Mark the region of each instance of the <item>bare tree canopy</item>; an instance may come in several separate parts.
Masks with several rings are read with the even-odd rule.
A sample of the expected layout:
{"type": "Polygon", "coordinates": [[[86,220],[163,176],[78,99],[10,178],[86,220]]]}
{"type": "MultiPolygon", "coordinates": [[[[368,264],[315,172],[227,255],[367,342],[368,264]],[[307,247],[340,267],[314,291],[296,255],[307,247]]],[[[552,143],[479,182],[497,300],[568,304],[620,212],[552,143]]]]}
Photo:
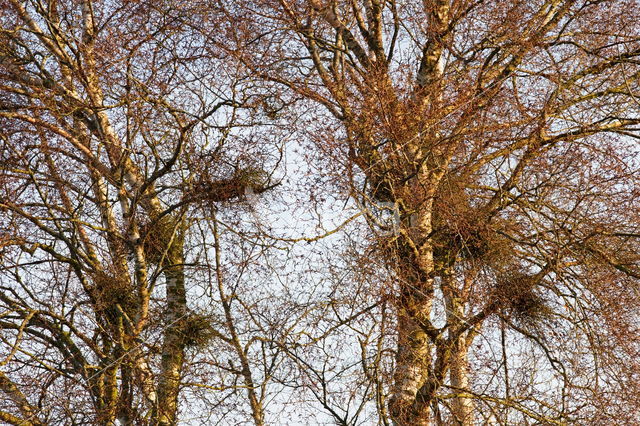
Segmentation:
{"type": "Polygon", "coordinates": [[[2,1],[0,105],[2,172],[2,295],[3,360],[2,389],[9,405],[3,404],[2,420],[15,424],[89,423],[112,424],[175,424],[179,393],[206,383],[189,384],[188,351],[208,345],[213,337],[236,353],[237,363],[224,365],[232,379],[222,379],[221,391],[246,386],[255,421],[261,421],[260,395],[254,384],[223,282],[216,204],[238,201],[249,186],[255,192],[266,190],[270,168],[278,162],[278,142],[255,138],[249,131],[234,137],[235,129],[251,124],[251,113],[242,112],[252,100],[242,90],[238,72],[203,54],[205,39],[186,23],[200,12],[196,6],[131,2],[34,2],[2,1]],[[218,313],[197,301],[204,294],[219,302],[218,313]],[[195,268],[204,257],[207,271],[195,268]]]}
{"type": "Polygon", "coordinates": [[[637,424],[640,398],[640,215],[640,4],[634,0],[442,0],[422,1],[290,0],[153,2],[0,0],[0,281],[0,420],[12,424],[379,424],[386,425],[637,424]],[[257,195],[270,200],[255,206],[257,195]]]}

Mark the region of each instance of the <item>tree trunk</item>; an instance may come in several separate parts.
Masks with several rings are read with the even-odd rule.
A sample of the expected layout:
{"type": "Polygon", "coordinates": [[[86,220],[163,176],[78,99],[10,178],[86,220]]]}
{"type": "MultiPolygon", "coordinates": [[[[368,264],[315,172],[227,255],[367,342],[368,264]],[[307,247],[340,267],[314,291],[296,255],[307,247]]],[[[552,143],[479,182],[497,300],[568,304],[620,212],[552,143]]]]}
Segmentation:
{"type": "MultiPolygon", "coordinates": [[[[398,320],[396,365],[394,376],[394,389],[388,406],[395,425],[400,426],[429,426],[431,417],[429,402],[417,402],[416,396],[428,377],[431,367],[431,347],[428,336],[416,322],[405,312],[400,311],[398,320]]],[[[421,307],[415,306],[414,309],[420,309],[424,311],[430,311],[430,303],[421,307]]]]}
{"type": "Polygon", "coordinates": [[[157,410],[157,425],[175,425],[176,421],[181,374],[183,366],[185,350],[185,340],[182,334],[181,325],[187,313],[185,285],[183,243],[183,229],[174,229],[173,232],[161,232],[163,236],[174,235],[168,244],[167,263],[165,267],[166,291],[166,299],[165,318],[167,322],[163,341],[160,379],[158,387],[157,410]]]}
{"type": "MultiPolygon", "coordinates": [[[[454,347],[451,360],[450,373],[450,382],[452,387],[456,388],[456,392],[461,393],[469,387],[468,366],[468,347],[461,337],[454,347]]],[[[458,397],[452,401],[451,409],[455,426],[470,426],[474,425],[474,406],[472,398],[458,397]]]]}
{"type": "Polygon", "coordinates": [[[398,426],[427,426],[431,424],[431,399],[421,397],[425,394],[421,391],[430,380],[432,373],[432,356],[433,342],[426,330],[431,326],[430,319],[433,300],[433,249],[428,237],[431,232],[431,202],[427,201],[422,208],[422,212],[407,224],[410,228],[414,220],[416,225],[413,231],[423,238],[417,238],[420,243],[417,255],[404,253],[398,255],[405,257],[399,263],[403,268],[410,264],[411,271],[398,270],[399,276],[406,280],[400,284],[400,291],[398,319],[396,365],[394,376],[394,388],[388,405],[394,422],[398,426]],[[414,255],[418,259],[410,259],[414,255]]]}
{"type": "MultiPolygon", "coordinates": [[[[455,393],[463,393],[469,388],[468,363],[468,355],[469,343],[463,334],[451,342],[450,374],[450,384],[455,393]]],[[[443,275],[443,292],[445,301],[447,324],[450,330],[459,327],[465,317],[465,306],[455,279],[453,272],[449,271],[443,275]]],[[[472,399],[461,397],[455,397],[451,404],[452,424],[459,426],[470,426],[474,424],[474,405],[472,399]]]]}

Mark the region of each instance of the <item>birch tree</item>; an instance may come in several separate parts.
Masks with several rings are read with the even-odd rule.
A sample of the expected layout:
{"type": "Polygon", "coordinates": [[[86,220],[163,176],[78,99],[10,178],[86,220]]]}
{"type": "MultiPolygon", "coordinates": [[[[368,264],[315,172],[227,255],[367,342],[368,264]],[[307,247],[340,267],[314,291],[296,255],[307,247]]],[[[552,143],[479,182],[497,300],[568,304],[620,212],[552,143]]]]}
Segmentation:
{"type": "Polygon", "coordinates": [[[240,363],[224,367],[232,378],[209,388],[243,389],[256,424],[263,424],[259,378],[252,377],[243,336],[236,323],[234,303],[226,293],[222,261],[215,213],[217,206],[240,200],[249,187],[254,194],[266,189],[269,178],[264,166],[276,164],[250,135],[240,138],[235,130],[248,124],[251,99],[243,91],[234,69],[223,67],[217,59],[203,56],[203,38],[188,25],[202,10],[196,3],[32,1],[8,0],[0,2],[0,198],[2,285],[0,293],[2,354],[0,380],[0,421],[12,424],[177,424],[180,394],[187,388],[207,388],[208,383],[184,381],[193,375],[186,357],[198,344],[205,348],[213,338],[240,363]],[[217,320],[196,298],[207,294],[223,306],[224,320],[217,320]],[[217,273],[212,277],[193,268],[204,254],[218,259],[206,265],[217,273]],[[194,224],[210,231],[199,237],[194,224]]]}
{"type": "Polygon", "coordinates": [[[221,1],[216,4],[234,24],[211,42],[225,47],[250,74],[262,78],[266,87],[278,87],[285,99],[303,99],[309,110],[300,127],[301,138],[315,143],[327,166],[341,171],[334,182],[351,189],[348,197],[362,207],[371,229],[370,243],[381,262],[379,271],[387,270],[394,276],[395,338],[393,378],[388,380],[384,396],[389,415],[380,407],[380,422],[399,425],[572,423],[638,421],[626,408],[635,400],[637,357],[637,154],[640,33],[637,2],[621,0],[472,1],[467,0],[399,1],[272,0],[252,2],[221,1]]]}

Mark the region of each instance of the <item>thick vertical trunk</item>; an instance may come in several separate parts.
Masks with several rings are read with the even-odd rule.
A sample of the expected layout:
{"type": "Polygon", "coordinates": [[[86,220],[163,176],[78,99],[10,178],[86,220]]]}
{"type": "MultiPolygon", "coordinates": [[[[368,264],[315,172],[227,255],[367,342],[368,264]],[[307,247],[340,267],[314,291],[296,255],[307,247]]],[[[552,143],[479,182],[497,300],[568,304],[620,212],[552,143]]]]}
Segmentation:
{"type": "MultiPolygon", "coordinates": [[[[460,393],[469,388],[468,355],[468,347],[465,342],[460,340],[454,347],[451,360],[450,373],[450,381],[451,385],[456,391],[460,393]]],[[[472,399],[463,397],[456,397],[452,403],[451,407],[454,424],[460,426],[470,426],[474,425],[474,405],[472,399]]]]}
{"type": "MultiPolygon", "coordinates": [[[[159,233],[170,240],[166,242],[168,247],[165,266],[166,296],[165,318],[167,322],[162,350],[161,369],[157,397],[156,417],[158,425],[176,425],[176,419],[181,375],[184,361],[185,349],[185,342],[181,325],[187,313],[184,267],[183,238],[183,229],[173,228],[170,233],[165,229],[159,233]]],[[[162,226],[169,226],[170,222],[164,222],[162,226]]]]}
{"type": "MultiPolygon", "coordinates": [[[[438,356],[436,335],[432,333],[431,314],[434,293],[433,280],[435,273],[433,247],[431,239],[433,214],[433,197],[446,168],[449,155],[436,149],[427,141],[437,139],[437,130],[431,129],[420,137],[416,134],[410,139],[406,146],[410,162],[406,175],[416,174],[405,189],[411,194],[405,200],[415,204],[409,210],[410,220],[405,225],[406,232],[405,236],[410,250],[398,254],[400,267],[398,271],[399,278],[408,281],[401,284],[401,292],[398,322],[398,341],[393,392],[389,406],[394,423],[398,426],[413,425],[424,426],[431,425],[432,419],[431,406],[436,392],[441,383],[441,374],[447,367],[447,357],[438,356]],[[411,268],[408,279],[401,269],[411,268]]],[[[416,100],[419,106],[415,113],[428,114],[427,108],[437,108],[442,100],[442,87],[440,83],[444,70],[444,41],[446,37],[450,8],[449,0],[423,1],[424,10],[429,18],[428,23],[429,30],[428,39],[424,46],[416,78],[417,82],[416,100]]]]}
{"type": "MultiPolygon", "coordinates": [[[[393,394],[390,400],[389,408],[395,425],[400,426],[427,426],[431,424],[430,404],[424,401],[420,402],[415,398],[427,379],[431,368],[431,346],[428,337],[419,325],[405,312],[400,312],[398,320],[396,366],[394,374],[394,387],[393,394]]],[[[424,305],[423,310],[427,310],[431,308],[424,305]]]]}
{"type": "Polygon", "coordinates": [[[115,364],[108,367],[105,372],[103,377],[105,394],[104,395],[104,403],[103,408],[100,413],[100,421],[106,424],[112,424],[116,416],[119,395],[118,394],[118,376],[119,365],[115,364]]]}
{"type": "MultiPolygon", "coordinates": [[[[464,334],[451,341],[451,350],[449,371],[450,379],[450,384],[456,393],[464,393],[469,387],[468,356],[468,352],[469,346],[464,334]]],[[[465,317],[465,309],[464,302],[462,298],[453,273],[450,271],[443,276],[443,292],[445,301],[447,324],[450,330],[459,327],[465,317]]],[[[460,396],[455,398],[451,404],[452,424],[459,426],[470,426],[474,424],[474,405],[472,399],[460,396]]]]}
{"type": "Polygon", "coordinates": [[[421,390],[429,380],[432,370],[432,356],[433,342],[427,332],[431,324],[430,320],[433,297],[433,251],[429,238],[431,231],[431,202],[427,201],[420,214],[413,217],[416,226],[413,230],[417,235],[419,246],[413,245],[415,252],[411,255],[404,253],[405,257],[414,255],[414,259],[403,259],[399,264],[404,266],[411,265],[412,269],[408,274],[401,275],[403,271],[398,269],[399,277],[407,281],[400,283],[400,292],[398,318],[396,365],[394,376],[394,386],[389,406],[394,423],[398,426],[426,426],[431,424],[431,401],[422,397],[421,390]]]}
{"type": "Polygon", "coordinates": [[[184,340],[180,331],[180,322],[186,314],[186,301],[184,275],[184,270],[181,262],[167,267],[166,278],[166,301],[165,318],[168,323],[164,336],[162,351],[161,370],[158,388],[157,413],[157,424],[162,425],[175,425],[176,421],[179,387],[184,358],[184,340]]]}

